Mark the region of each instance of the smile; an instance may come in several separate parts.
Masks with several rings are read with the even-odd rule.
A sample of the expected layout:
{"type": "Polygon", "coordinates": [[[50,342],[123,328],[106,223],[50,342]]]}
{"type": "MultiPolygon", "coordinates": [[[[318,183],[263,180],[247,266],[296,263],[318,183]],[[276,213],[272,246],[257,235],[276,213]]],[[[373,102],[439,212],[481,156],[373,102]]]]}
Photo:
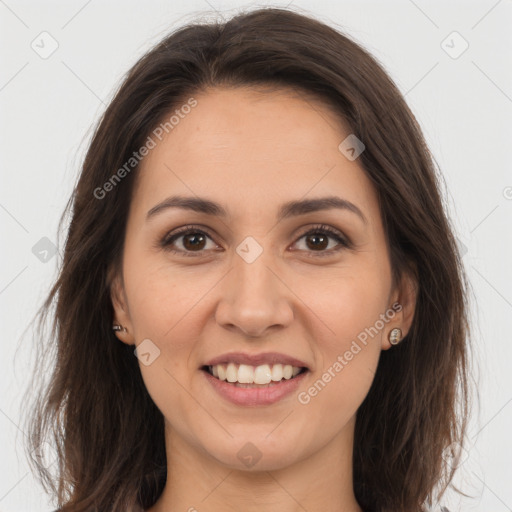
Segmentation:
{"type": "Polygon", "coordinates": [[[290,365],[276,364],[265,364],[257,366],[242,364],[229,363],[229,364],[221,364],[204,367],[210,374],[222,381],[237,384],[248,384],[267,385],[296,377],[300,373],[307,369],[290,365]]]}
{"type": "Polygon", "coordinates": [[[308,372],[307,368],[294,367],[290,365],[275,364],[271,365],[266,364],[254,367],[249,365],[229,363],[221,365],[203,366],[201,369],[207,380],[216,392],[229,401],[237,405],[250,406],[257,406],[273,404],[295,391],[308,372]]]}

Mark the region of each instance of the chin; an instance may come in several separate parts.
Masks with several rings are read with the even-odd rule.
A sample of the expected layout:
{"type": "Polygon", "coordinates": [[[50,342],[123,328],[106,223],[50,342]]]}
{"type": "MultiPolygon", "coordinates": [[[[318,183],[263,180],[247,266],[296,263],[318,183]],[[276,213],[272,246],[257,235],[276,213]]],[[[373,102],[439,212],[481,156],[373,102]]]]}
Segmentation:
{"type": "Polygon", "coordinates": [[[265,432],[252,435],[246,431],[243,436],[231,438],[223,447],[216,444],[213,446],[204,446],[204,448],[216,461],[230,469],[253,472],[264,471],[272,471],[282,469],[292,464],[298,460],[299,454],[297,450],[297,445],[290,436],[277,437],[272,440],[268,435],[271,430],[266,430],[265,432]],[[283,442],[286,437],[287,442],[283,442]]]}

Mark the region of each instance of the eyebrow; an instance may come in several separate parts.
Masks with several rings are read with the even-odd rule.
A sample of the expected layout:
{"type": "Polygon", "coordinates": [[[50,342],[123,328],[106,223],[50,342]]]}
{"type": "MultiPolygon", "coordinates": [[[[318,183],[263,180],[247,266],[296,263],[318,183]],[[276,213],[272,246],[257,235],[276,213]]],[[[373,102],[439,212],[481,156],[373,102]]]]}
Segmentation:
{"type": "MultiPolygon", "coordinates": [[[[313,212],[332,209],[339,209],[348,211],[357,215],[364,224],[368,224],[368,220],[357,206],[348,200],[335,196],[328,196],[319,198],[291,201],[282,204],[278,211],[277,218],[278,221],[313,212]]],[[[176,195],[167,198],[150,209],[147,214],[146,220],[149,220],[158,214],[170,208],[179,208],[218,217],[227,218],[228,214],[227,210],[220,204],[208,199],[199,197],[188,197],[176,195]]]]}

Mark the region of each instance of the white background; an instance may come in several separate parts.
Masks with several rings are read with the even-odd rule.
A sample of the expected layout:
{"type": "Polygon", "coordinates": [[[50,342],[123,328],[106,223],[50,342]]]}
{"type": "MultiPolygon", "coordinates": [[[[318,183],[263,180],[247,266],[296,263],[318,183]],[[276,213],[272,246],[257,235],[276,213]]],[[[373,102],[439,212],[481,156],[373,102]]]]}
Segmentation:
{"type": "MultiPolygon", "coordinates": [[[[512,509],[512,375],[512,340],[510,335],[512,311],[512,170],[509,157],[512,140],[512,0],[483,0],[476,2],[408,0],[384,1],[295,0],[289,8],[312,15],[342,30],[370,51],[384,66],[404,94],[421,125],[447,184],[447,199],[459,241],[467,250],[464,261],[476,298],[473,312],[474,376],[480,390],[470,428],[468,453],[456,482],[472,497],[460,501],[452,491],[443,502],[451,510],[504,512],[512,509]],[[452,59],[441,44],[455,30],[470,44],[467,51],[452,59]]],[[[240,9],[271,4],[218,0],[130,1],[117,2],[94,0],[50,2],[0,0],[0,150],[1,174],[0,205],[1,252],[0,283],[1,332],[0,387],[0,512],[47,511],[53,508],[29,472],[22,445],[24,434],[19,426],[19,402],[29,380],[29,360],[33,344],[31,334],[22,335],[55,278],[59,254],[44,263],[33,254],[32,247],[46,236],[62,250],[62,238],[57,240],[57,222],[75,182],[92,128],[123,75],[146,50],[170,31],[202,13],[232,15],[240,9]],[[59,43],[56,52],[44,60],[30,46],[44,30],[59,43]]],[[[454,53],[461,49],[462,40],[451,37],[446,41],[454,53]]],[[[285,7],[286,2],[272,5],[285,7]]]]}

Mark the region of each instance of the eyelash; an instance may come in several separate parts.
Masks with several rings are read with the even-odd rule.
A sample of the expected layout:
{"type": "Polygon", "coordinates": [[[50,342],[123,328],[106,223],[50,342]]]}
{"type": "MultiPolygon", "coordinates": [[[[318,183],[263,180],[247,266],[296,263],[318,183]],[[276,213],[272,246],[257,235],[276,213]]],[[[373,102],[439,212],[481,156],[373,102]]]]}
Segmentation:
{"type": "MultiPolygon", "coordinates": [[[[181,254],[187,257],[198,257],[205,251],[201,250],[194,254],[194,251],[188,251],[178,250],[170,248],[171,244],[180,237],[189,234],[201,234],[213,240],[211,235],[204,230],[192,225],[188,225],[172,233],[165,235],[159,244],[160,247],[173,254],[181,254]]],[[[338,248],[332,249],[325,251],[320,251],[314,256],[323,257],[328,256],[338,252],[344,249],[350,249],[354,246],[349,239],[343,236],[336,230],[326,225],[322,224],[313,227],[301,235],[297,240],[313,234],[327,234],[331,238],[337,241],[339,244],[338,248]]]]}

